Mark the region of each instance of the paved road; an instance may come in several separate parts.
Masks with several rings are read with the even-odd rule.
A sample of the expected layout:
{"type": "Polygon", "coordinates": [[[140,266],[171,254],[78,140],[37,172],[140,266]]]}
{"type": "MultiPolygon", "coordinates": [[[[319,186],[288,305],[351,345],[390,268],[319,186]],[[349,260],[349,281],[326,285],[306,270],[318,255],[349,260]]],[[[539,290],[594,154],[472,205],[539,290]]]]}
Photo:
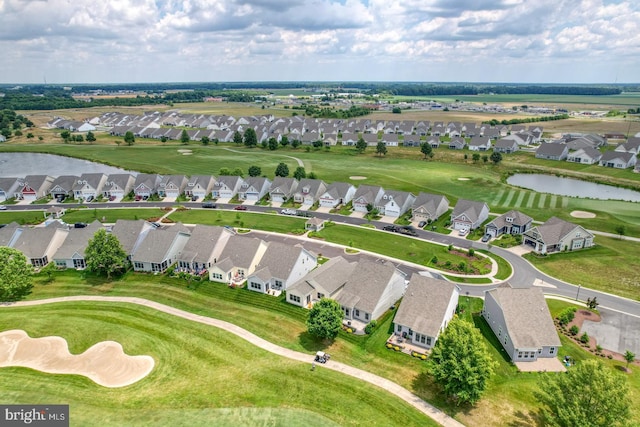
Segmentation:
{"type": "MultiPolygon", "coordinates": [[[[601,307],[640,318],[640,302],[590,289],[574,284],[567,283],[542,273],[522,257],[502,248],[493,247],[489,248],[486,244],[461,238],[454,235],[446,235],[418,229],[418,238],[446,245],[452,244],[459,247],[466,248],[487,249],[491,252],[502,257],[512,264],[514,273],[508,280],[513,286],[528,287],[535,285],[542,285],[545,293],[558,295],[573,299],[577,297],[584,302],[588,298],[596,297],[601,307]]],[[[388,224],[378,221],[371,221],[361,218],[318,212],[312,212],[315,217],[326,219],[345,224],[358,225],[369,223],[379,229],[388,224]]],[[[129,208],[133,207],[146,208],[171,206],[177,204],[168,202],[110,202],[108,203],[90,203],[91,208],[129,208]]],[[[486,290],[494,288],[497,284],[490,285],[460,285],[463,295],[482,296],[486,290]]],[[[45,210],[50,205],[10,205],[7,210],[45,210]]],[[[272,212],[280,209],[264,206],[247,206],[247,212],[272,212]]],[[[309,242],[310,250],[329,255],[325,244],[318,246],[313,242],[309,242]]],[[[414,266],[403,264],[400,269],[410,274],[420,269],[414,266]]],[[[180,202],[180,204],[190,208],[201,208],[201,202],[180,202]]],[[[217,203],[218,209],[231,209],[238,205],[217,203]]],[[[64,204],[68,209],[80,206],[73,204],[64,204]]]]}
{"type": "MultiPolygon", "coordinates": [[[[192,321],[216,327],[231,333],[269,352],[304,363],[312,364],[314,355],[298,352],[275,345],[234,324],[206,316],[202,316],[149,300],[134,297],[72,296],[41,300],[25,301],[9,304],[0,304],[0,308],[15,306],[34,306],[55,303],[75,301],[94,301],[136,304],[150,308],[178,317],[192,321]]],[[[340,372],[367,382],[383,389],[390,393],[395,395],[440,424],[447,427],[463,427],[465,426],[452,418],[403,387],[389,380],[371,373],[336,361],[332,359],[324,365],[318,364],[318,369],[325,368],[340,372]]]]}

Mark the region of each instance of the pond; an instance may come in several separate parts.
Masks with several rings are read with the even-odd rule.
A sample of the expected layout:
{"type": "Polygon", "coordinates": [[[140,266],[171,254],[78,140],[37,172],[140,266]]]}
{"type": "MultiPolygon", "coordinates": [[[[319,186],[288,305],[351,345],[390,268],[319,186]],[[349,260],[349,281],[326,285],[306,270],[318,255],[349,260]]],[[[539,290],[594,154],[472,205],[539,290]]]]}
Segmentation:
{"type": "Polygon", "coordinates": [[[582,198],[588,198],[604,200],[618,200],[640,202],[640,192],[608,185],[594,183],[571,178],[559,177],[551,175],[539,174],[515,174],[507,179],[507,183],[516,186],[544,193],[582,198]]]}
{"type": "Polygon", "coordinates": [[[48,175],[54,177],[62,175],[72,175],[79,176],[84,173],[102,173],[106,174],[129,173],[136,176],[138,172],[134,172],[85,160],[66,157],[49,154],[35,153],[0,153],[0,177],[13,177],[20,178],[30,175],[48,175]]]}

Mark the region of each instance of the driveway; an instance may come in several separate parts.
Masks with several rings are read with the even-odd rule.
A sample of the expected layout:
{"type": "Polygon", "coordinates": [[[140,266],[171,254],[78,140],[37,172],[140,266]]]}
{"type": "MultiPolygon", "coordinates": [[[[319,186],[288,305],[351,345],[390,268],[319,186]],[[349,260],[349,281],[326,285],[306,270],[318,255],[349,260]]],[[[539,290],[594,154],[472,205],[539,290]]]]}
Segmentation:
{"type": "Polygon", "coordinates": [[[605,349],[624,354],[627,349],[640,356],[640,317],[633,316],[604,308],[599,309],[601,316],[601,322],[596,322],[585,320],[583,323],[582,331],[587,332],[589,336],[596,338],[597,343],[605,349]]]}

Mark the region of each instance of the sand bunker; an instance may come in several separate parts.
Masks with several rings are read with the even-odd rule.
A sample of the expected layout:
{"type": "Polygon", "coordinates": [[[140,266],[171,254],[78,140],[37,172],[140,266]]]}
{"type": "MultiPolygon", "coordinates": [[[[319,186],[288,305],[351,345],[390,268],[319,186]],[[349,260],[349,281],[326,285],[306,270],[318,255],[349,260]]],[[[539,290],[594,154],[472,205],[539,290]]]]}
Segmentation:
{"type": "Polygon", "coordinates": [[[461,178],[457,178],[457,180],[462,181],[469,181],[470,179],[471,178],[463,177],[459,177],[461,178]]]}
{"type": "Polygon", "coordinates": [[[184,156],[188,156],[194,154],[191,152],[185,152],[181,154],[184,156]]]}
{"type": "Polygon", "coordinates": [[[188,149],[178,149],[177,151],[182,154],[183,154],[183,155],[188,153],[189,154],[193,153],[192,152],[192,150],[188,149]]]}
{"type": "Polygon", "coordinates": [[[349,179],[354,180],[364,180],[368,178],[364,176],[363,176],[350,176],[349,179]]]}
{"type": "Polygon", "coordinates": [[[111,388],[127,386],[140,380],[149,374],[154,366],[154,359],[150,356],[129,356],[125,354],[121,345],[113,341],[104,341],[94,345],[79,355],[70,354],[66,340],[60,337],[54,336],[39,338],[30,338],[26,332],[21,330],[11,330],[0,333],[0,367],[19,366],[54,374],[75,374],[85,376],[102,386],[111,388]]]}
{"type": "Polygon", "coordinates": [[[575,210],[576,211],[573,211],[569,214],[573,217],[580,218],[595,218],[596,216],[596,214],[591,212],[575,210]]]}

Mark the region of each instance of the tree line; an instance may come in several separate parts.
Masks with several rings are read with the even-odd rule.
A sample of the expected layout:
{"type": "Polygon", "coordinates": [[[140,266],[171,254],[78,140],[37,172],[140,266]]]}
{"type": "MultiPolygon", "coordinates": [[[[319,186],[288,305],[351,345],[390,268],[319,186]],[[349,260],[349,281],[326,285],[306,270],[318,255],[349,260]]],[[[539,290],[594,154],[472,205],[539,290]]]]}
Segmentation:
{"type": "Polygon", "coordinates": [[[559,114],[561,115],[547,116],[538,117],[520,118],[514,118],[508,120],[504,119],[500,121],[496,119],[493,119],[489,121],[483,121],[482,124],[488,124],[492,126],[500,125],[508,125],[528,123],[540,122],[560,120],[569,118],[569,114],[559,114]]]}

